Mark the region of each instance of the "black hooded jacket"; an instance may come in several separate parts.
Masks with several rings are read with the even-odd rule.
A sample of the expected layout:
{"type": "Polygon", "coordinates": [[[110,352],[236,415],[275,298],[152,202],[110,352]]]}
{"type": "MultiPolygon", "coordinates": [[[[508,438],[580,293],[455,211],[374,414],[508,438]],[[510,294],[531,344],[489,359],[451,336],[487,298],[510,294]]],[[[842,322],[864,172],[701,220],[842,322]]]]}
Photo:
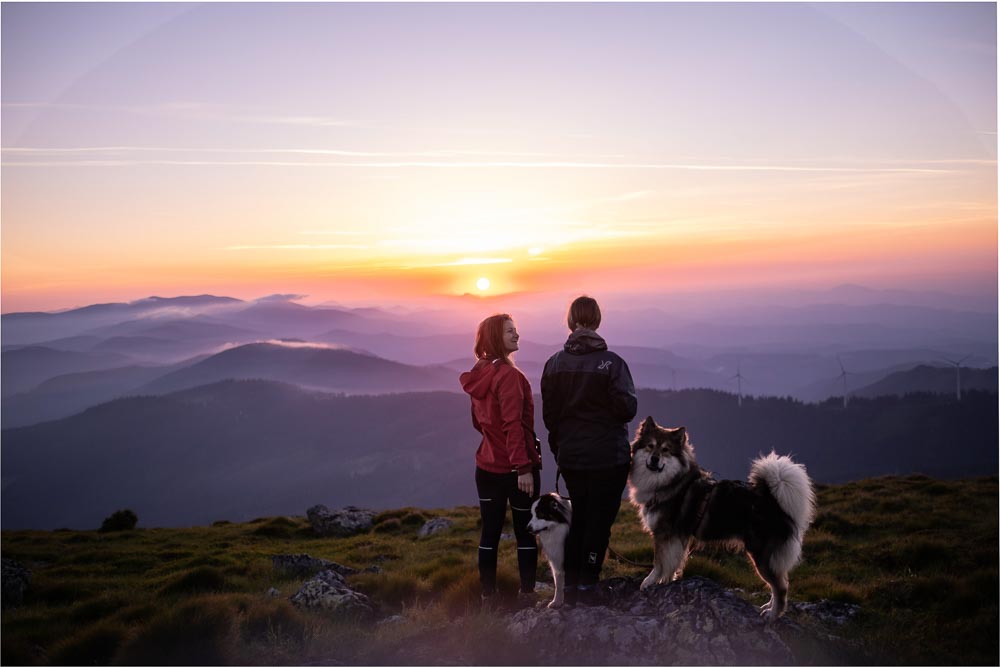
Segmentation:
{"type": "Polygon", "coordinates": [[[549,433],[549,445],[560,468],[568,470],[590,470],[608,468],[630,463],[630,452],[627,425],[636,416],[637,400],[633,381],[627,365],[618,355],[608,350],[606,342],[594,330],[578,329],[570,335],[562,350],[546,361],[541,380],[541,389],[544,422],[549,433]]]}

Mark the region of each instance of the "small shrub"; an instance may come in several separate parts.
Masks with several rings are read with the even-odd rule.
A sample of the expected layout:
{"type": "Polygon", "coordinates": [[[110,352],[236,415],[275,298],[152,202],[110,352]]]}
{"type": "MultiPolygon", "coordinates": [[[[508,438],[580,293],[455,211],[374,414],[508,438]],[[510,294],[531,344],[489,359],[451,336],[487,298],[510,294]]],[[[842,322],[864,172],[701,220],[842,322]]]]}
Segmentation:
{"type": "Polygon", "coordinates": [[[277,518],[262,523],[250,532],[254,536],[269,537],[287,539],[291,538],[292,534],[290,527],[295,525],[285,519],[277,518]]]}
{"type": "Polygon", "coordinates": [[[374,526],[374,532],[379,533],[394,533],[398,532],[402,529],[403,525],[399,518],[392,518],[387,520],[386,520],[379,523],[374,526]]]}
{"type": "Polygon", "coordinates": [[[135,528],[139,517],[130,509],[124,509],[115,512],[104,520],[98,532],[107,532],[131,530],[135,528]]]}
{"type": "Polygon", "coordinates": [[[464,576],[465,570],[459,568],[447,567],[442,569],[437,570],[429,576],[428,580],[432,591],[440,593],[446,590],[453,584],[464,576]]]}
{"type": "Polygon", "coordinates": [[[417,512],[410,512],[399,518],[402,525],[410,527],[420,527],[430,519],[425,514],[417,512]]]}
{"type": "Polygon", "coordinates": [[[183,572],[164,585],[159,591],[163,594],[184,594],[200,592],[213,592],[225,590],[227,586],[226,577],[217,569],[210,566],[199,566],[194,569],[183,572]]]}
{"type": "Polygon", "coordinates": [[[412,528],[418,528],[428,521],[431,517],[427,514],[413,508],[400,508],[379,513],[374,517],[373,522],[376,532],[378,532],[378,526],[387,523],[394,525],[400,525],[412,528]]]}
{"type": "Polygon", "coordinates": [[[441,598],[441,603],[452,617],[466,615],[471,611],[480,609],[480,596],[481,590],[478,572],[474,570],[465,570],[459,578],[448,586],[441,598]]]}
{"type": "Polygon", "coordinates": [[[48,654],[49,663],[60,665],[92,665],[109,664],[127,635],[127,630],[122,624],[109,621],[105,621],[90,626],[57,643],[48,654]]]}
{"type": "Polygon", "coordinates": [[[362,574],[355,576],[352,580],[352,584],[360,591],[387,605],[396,606],[413,601],[419,593],[428,588],[427,582],[421,580],[412,573],[391,572],[382,574],[362,574]]]}
{"type": "Polygon", "coordinates": [[[140,665],[195,665],[228,664],[235,642],[235,610],[226,598],[208,597],[188,600],[157,615],[125,642],[112,660],[117,664],[140,665]]]}
{"type": "Polygon", "coordinates": [[[231,521],[225,520],[219,520],[212,523],[212,527],[219,527],[232,525],[231,521]]]}
{"type": "Polygon", "coordinates": [[[463,571],[469,569],[476,569],[474,557],[470,558],[468,554],[448,553],[444,553],[429,560],[409,567],[407,570],[417,577],[422,579],[431,577],[439,572],[449,570],[458,570],[463,571]]]}
{"type": "Polygon", "coordinates": [[[287,601],[288,600],[268,600],[248,607],[240,625],[240,634],[243,641],[279,644],[290,642],[301,646],[309,636],[309,625],[305,616],[287,601]]]}

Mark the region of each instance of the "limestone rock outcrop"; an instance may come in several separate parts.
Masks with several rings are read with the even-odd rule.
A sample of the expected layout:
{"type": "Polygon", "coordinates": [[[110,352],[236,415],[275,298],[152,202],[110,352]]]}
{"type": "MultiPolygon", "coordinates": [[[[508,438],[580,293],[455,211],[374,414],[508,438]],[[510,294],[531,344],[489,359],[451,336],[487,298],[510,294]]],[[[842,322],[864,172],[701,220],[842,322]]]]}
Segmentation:
{"type": "Polygon", "coordinates": [[[315,505],[307,510],[307,517],[314,531],[321,536],[328,537],[344,537],[372,530],[375,512],[353,506],[347,506],[338,510],[331,510],[323,505],[315,505]]]}

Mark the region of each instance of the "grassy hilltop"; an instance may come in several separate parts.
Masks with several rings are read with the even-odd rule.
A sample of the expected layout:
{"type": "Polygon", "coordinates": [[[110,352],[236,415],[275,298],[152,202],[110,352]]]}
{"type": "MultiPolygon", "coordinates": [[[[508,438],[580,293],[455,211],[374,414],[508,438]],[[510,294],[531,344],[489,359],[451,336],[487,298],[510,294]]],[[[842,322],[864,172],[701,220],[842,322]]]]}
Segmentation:
{"type": "MultiPolygon", "coordinates": [[[[211,526],[182,529],[140,529],[116,533],[89,531],[3,531],[2,553],[32,569],[32,582],[22,608],[2,611],[2,664],[304,664],[409,663],[532,664],[531,648],[500,640],[502,611],[480,612],[475,562],[478,539],[478,508],[428,511],[410,508],[381,513],[371,533],[347,538],[318,538],[301,517],[261,518],[241,525],[220,521],[211,526]],[[381,624],[334,619],[323,613],[296,609],[287,599],[304,581],[274,572],[270,555],[304,553],[361,569],[377,564],[383,572],[355,574],[348,581],[399,620],[381,624]],[[456,522],[450,531],[417,540],[416,529],[432,516],[448,516],[456,522]],[[281,591],[279,597],[266,594],[271,586],[281,591]]],[[[791,601],[827,599],[857,603],[862,610],[837,632],[873,662],[892,664],[996,664],[998,657],[998,478],[944,482],[921,476],[879,478],[819,488],[819,515],[806,540],[803,563],[792,573],[791,601]]],[[[707,576],[761,604],[767,593],[741,555],[707,551],[691,558],[686,573],[707,576]]],[[[611,548],[624,559],[647,564],[653,555],[649,538],[641,532],[633,509],[624,503],[612,536],[611,548]]],[[[501,542],[500,582],[510,596],[516,587],[515,551],[511,542],[501,542]]],[[[604,576],[644,576],[647,570],[611,556],[604,576]]],[[[540,560],[540,580],[548,580],[548,564],[540,560]]]]}

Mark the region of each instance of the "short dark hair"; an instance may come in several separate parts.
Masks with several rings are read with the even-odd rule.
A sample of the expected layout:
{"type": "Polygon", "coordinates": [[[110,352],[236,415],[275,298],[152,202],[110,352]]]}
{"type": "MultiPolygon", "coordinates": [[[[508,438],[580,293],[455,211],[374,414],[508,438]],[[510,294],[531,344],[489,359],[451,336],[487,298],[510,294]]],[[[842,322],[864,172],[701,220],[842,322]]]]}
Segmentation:
{"type": "Polygon", "coordinates": [[[571,303],[567,313],[567,324],[570,330],[575,330],[578,326],[589,329],[596,330],[599,326],[601,322],[601,310],[596,300],[591,297],[585,295],[577,298],[571,303]]]}
{"type": "Polygon", "coordinates": [[[510,364],[509,353],[504,346],[503,337],[506,320],[513,321],[511,315],[504,313],[497,313],[486,318],[478,325],[474,348],[475,359],[500,359],[504,362],[510,364]]]}

